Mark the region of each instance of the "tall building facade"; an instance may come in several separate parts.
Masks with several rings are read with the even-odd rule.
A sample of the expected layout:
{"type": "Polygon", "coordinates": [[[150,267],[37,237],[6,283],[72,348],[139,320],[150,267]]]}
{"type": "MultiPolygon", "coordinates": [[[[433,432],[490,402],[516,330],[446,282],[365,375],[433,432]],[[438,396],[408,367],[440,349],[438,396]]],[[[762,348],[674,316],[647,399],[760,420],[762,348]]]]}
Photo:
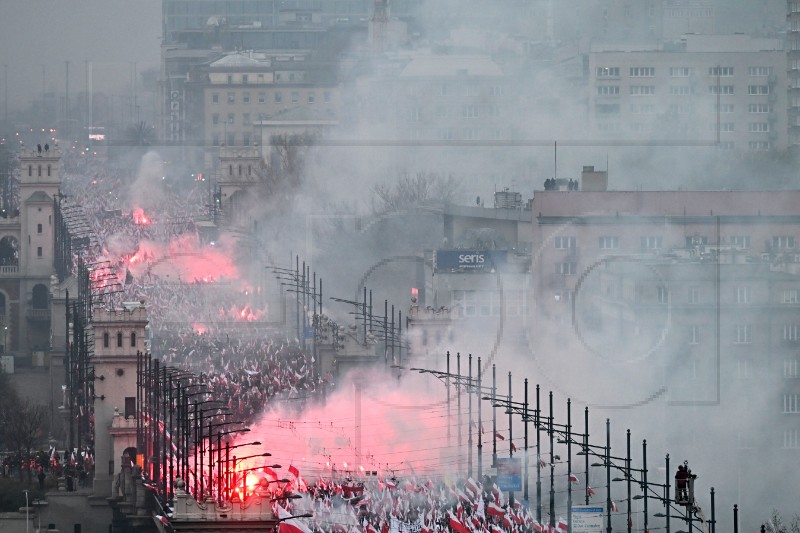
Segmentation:
{"type": "Polygon", "coordinates": [[[788,108],[789,144],[794,151],[800,150],[800,0],[787,0],[788,11],[787,16],[789,26],[787,38],[788,70],[788,108]]]}
{"type": "Polygon", "coordinates": [[[654,46],[596,45],[589,56],[589,96],[591,121],[598,135],[614,138],[642,138],[654,140],[679,140],[683,142],[695,140],[699,143],[718,143],[720,149],[746,151],[782,150],[788,147],[785,52],[779,39],[754,38],[746,35],[685,35],[680,42],[654,46]]]}
{"type": "Polygon", "coordinates": [[[696,467],[709,471],[723,464],[734,466],[717,474],[720,486],[728,486],[735,500],[779,508],[787,485],[772,486],[800,449],[800,350],[800,316],[799,311],[800,275],[800,192],[689,191],[536,191],[533,201],[532,301],[531,306],[532,355],[545,379],[558,379],[565,392],[595,404],[627,409],[629,423],[665,431],[664,446],[695,459],[696,467]]]}

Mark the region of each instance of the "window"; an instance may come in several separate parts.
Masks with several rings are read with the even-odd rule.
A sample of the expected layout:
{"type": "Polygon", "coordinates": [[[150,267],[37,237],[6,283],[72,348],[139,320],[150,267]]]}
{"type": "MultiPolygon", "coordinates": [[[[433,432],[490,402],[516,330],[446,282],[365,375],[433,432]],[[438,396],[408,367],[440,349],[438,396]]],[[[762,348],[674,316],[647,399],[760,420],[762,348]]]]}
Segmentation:
{"type": "Polygon", "coordinates": [[[735,289],[735,300],[737,304],[751,304],[751,295],[749,286],[736,286],[735,289]]]}
{"type": "Polygon", "coordinates": [[[770,145],[769,141],[749,141],[748,144],[748,149],[751,151],[766,151],[770,149],[770,145]]]}
{"type": "Polygon", "coordinates": [[[708,89],[710,94],[715,95],[719,94],[724,95],[734,95],[734,85],[711,85],[708,89]]]}
{"type": "Polygon", "coordinates": [[[700,325],[691,325],[689,332],[689,345],[696,345],[700,344],[700,325]]]}
{"type": "Polygon", "coordinates": [[[657,302],[660,304],[669,304],[669,294],[668,287],[664,286],[657,286],[657,302]]]}
{"type": "Polygon", "coordinates": [[[732,141],[721,141],[719,144],[719,149],[722,150],[733,150],[735,147],[735,143],[732,141]]]}
{"type": "Polygon", "coordinates": [[[760,133],[769,132],[770,128],[769,127],[769,123],[765,122],[752,122],[748,124],[748,131],[751,132],[760,133]]]}
{"type": "Polygon", "coordinates": [[[736,325],[734,329],[734,344],[748,344],[752,343],[752,326],[748,324],[746,325],[736,325]]]}
{"type": "Polygon", "coordinates": [[[331,92],[329,91],[324,91],[323,94],[323,101],[326,103],[330,103],[331,99],[331,92]]]}
{"type": "Polygon", "coordinates": [[[575,275],[576,271],[576,262],[561,262],[556,264],[556,273],[563,276],[575,275]]]}
{"type": "Polygon", "coordinates": [[[734,73],[734,67],[710,67],[708,71],[709,76],[732,77],[734,73]]]}
{"type": "Polygon", "coordinates": [[[597,86],[596,88],[598,96],[606,96],[619,95],[619,86],[602,85],[604,86],[597,86]]]}
{"type": "Polygon", "coordinates": [[[772,248],[777,249],[793,249],[795,244],[793,236],[772,236],[772,248]]]}
{"type": "Polygon", "coordinates": [[[699,302],[699,289],[696,287],[690,287],[688,290],[688,303],[691,304],[698,304],[699,302]]]}
{"type": "Polygon", "coordinates": [[[635,96],[640,95],[640,96],[649,95],[655,95],[655,86],[639,86],[635,85],[629,87],[630,94],[635,96]]]}
{"type": "Polygon", "coordinates": [[[784,430],[783,441],[783,449],[796,449],[800,448],[800,430],[796,429],[788,429],[784,430]]]}
{"type": "Polygon", "coordinates": [[[783,289],[783,304],[794,304],[798,303],[798,289],[783,289]]]}
{"type": "Polygon", "coordinates": [[[242,96],[243,103],[245,104],[249,104],[251,99],[251,96],[249,92],[244,92],[242,96]]]}
{"type": "Polygon", "coordinates": [[[219,93],[212,93],[211,98],[212,103],[214,104],[218,104],[219,102],[219,93]]]}
{"type": "Polygon", "coordinates": [[[41,247],[37,247],[37,257],[42,257],[43,253],[43,248],[41,247]]]}
{"type": "Polygon", "coordinates": [[[104,332],[103,335],[103,346],[104,348],[108,348],[110,343],[110,336],[108,332],[104,332]]]}
{"type": "Polygon", "coordinates": [[[293,103],[297,103],[299,100],[299,92],[297,91],[292,91],[291,94],[291,102],[293,103]]]}
{"type": "Polygon", "coordinates": [[[741,249],[749,249],[751,240],[750,241],[750,236],[744,235],[738,236],[731,236],[729,239],[730,244],[734,247],[741,249]]]}
{"type": "Polygon", "coordinates": [[[736,379],[750,379],[751,375],[750,370],[750,362],[746,359],[736,359],[736,379]]]}
{"type": "Polygon", "coordinates": [[[572,249],[576,248],[576,237],[572,236],[571,237],[559,236],[554,238],[554,244],[556,249],[572,249]]]}
{"type": "Polygon", "coordinates": [[[771,105],[766,103],[760,103],[756,104],[748,104],[748,113],[767,113],[771,112],[771,105]]]}
{"type": "Polygon", "coordinates": [[[228,146],[235,146],[235,133],[228,133],[226,138],[226,142],[228,146]]]}
{"type": "Polygon", "coordinates": [[[477,106],[473,105],[463,105],[462,108],[462,118],[478,118],[478,110],[477,106]]]}
{"type": "Polygon", "coordinates": [[[599,78],[617,78],[620,76],[620,72],[619,67],[597,67],[596,72],[596,76],[599,78]]]}
{"type": "Polygon", "coordinates": [[[233,125],[235,121],[235,114],[233,113],[228,113],[227,122],[227,124],[233,125]]]}
{"type": "Polygon", "coordinates": [[[641,248],[645,250],[656,250],[662,248],[663,241],[663,237],[659,236],[644,236],[640,238],[641,248]]]}
{"type": "Polygon", "coordinates": [[[616,236],[604,236],[599,238],[599,249],[619,249],[619,238],[616,236]]]}
{"type": "Polygon", "coordinates": [[[250,113],[244,113],[243,116],[243,125],[247,126],[251,125],[251,117],[250,113]]]}
{"type": "Polygon", "coordinates": [[[620,104],[596,104],[595,109],[596,109],[596,113],[601,114],[620,114],[620,104]]]}
{"type": "Polygon", "coordinates": [[[131,332],[130,339],[130,346],[132,347],[136,347],[136,332],[131,332]]]}
{"type": "Polygon", "coordinates": [[[220,143],[220,137],[219,133],[213,133],[212,136],[212,146],[218,146],[220,143]]]}
{"type": "Polygon", "coordinates": [[[720,132],[733,132],[735,129],[735,123],[731,122],[722,122],[718,124],[714,123],[709,124],[709,131],[717,131],[718,126],[720,132]]]}
{"type": "Polygon", "coordinates": [[[713,108],[714,112],[725,113],[733,113],[735,109],[735,108],[734,104],[723,104],[717,105],[715,104],[713,108]]]}
{"type": "Polygon", "coordinates": [[[796,343],[800,337],[800,327],[796,324],[783,324],[783,340],[788,343],[796,343]]]}
{"type": "Polygon", "coordinates": [[[696,246],[708,245],[708,237],[699,235],[694,235],[685,237],[686,247],[689,248],[696,246]]]}
{"type": "Polygon", "coordinates": [[[670,95],[682,96],[686,96],[691,95],[692,91],[690,86],[686,85],[680,85],[674,86],[670,86],[670,95]]]}
{"type": "Polygon", "coordinates": [[[232,74],[228,74],[227,77],[227,82],[228,84],[232,84],[233,82],[233,76],[232,74]]]}
{"type": "Polygon", "coordinates": [[[125,397],[125,411],[124,415],[126,419],[131,418],[135,418],[136,414],[136,397],[125,397]]]}
{"type": "Polygon", "coordinates": [[[120,332],[118,333],[117,334],[117,347],[122,347],[123,345],[123,336],[121,332],[120,332]]]}
{"type": "Polygon", "coordinates": [[[214,125],[218,125],[219,123],[219,114],[217,113],[213,113],[212,116],[212,124],[214,125]]]}
{"type": "Polygon", "coordinates": [[[43,226],[40,222],[38,225],[37,223],[37,233],[39,234],[43,233],[43,226]]]}
{"type": "Polygon", "coordinates": [[[783,413],[796,413],[800,412],[800,394],[784,394],[783,399],[784,400],[783,413]]]}
{"type": "Polygon", "coordinates": [[[754,77],[764,77],[768,76],[772,74],[772,67],[748,67],[748,75],[754,77]]]}
{"type": "Polygon", "coordinates": [[[316,96],[314,92],[309,92],[307,96],[307,101],[310,105],[311,104],[315,103],[315,100],[316,96]]]}
{"type": "Polygon", "coordinates": [[[248,74],[243,74],[242,77],[242,84],[248,84],[249,82],[249,78],[248,74]]]}
{"type": "Polygon", "coordinates": [[[788,360],[784,360],[783,373],[784,378],[798,378],[798,359],[790,359],[788,360]]]}
{"type": "Polygon", "coordinates": [[[655,77],[655,67],[630,67],[630,77],[655,77]]]}
{"type": "Polygon", "coordinates": [[[230,105],[231,104],[235,103],[235,92],[228,92],[227,95],[227,101],[230,105]]]}
{"type": "Polygon", "coordinates": [[[282,101],[282,93],[280,92],[276,92],[274,95],[274,101],[277,103],[281,103],[282,101]]]}
{"type": "Polygon", "coordinates": [[[688,77],[694,75],[694,69],[691,67],[671,67],[669,70],[670,77],[688,77]]]}
{"type": "Polygon", "coordinates": [[[748,95],[769,95],[769,85],[748,85],[748,95]]]}
{"type": "Polygon", "coordinates": [[[251,135],[248,133],[243,133],[243,137],[242,144],[244,146],[249,146],[251,143],[251,135]]]}
{"type": "Polygon", "coordinates": [[[260,104],[264,104],[266,100],[266,93],[264,92],[259,92],[258,95],[258,103],[260,104]]]}

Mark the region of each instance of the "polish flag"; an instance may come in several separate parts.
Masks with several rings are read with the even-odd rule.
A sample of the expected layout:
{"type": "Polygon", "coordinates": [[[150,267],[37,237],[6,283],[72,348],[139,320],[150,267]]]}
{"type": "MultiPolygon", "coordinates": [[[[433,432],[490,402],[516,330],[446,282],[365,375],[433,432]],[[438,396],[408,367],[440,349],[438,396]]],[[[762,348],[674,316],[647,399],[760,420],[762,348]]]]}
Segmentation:
{"type": "Polygon", "coordinates": [[[578,477],[575,474],[571,473],[569,475],[569,481],[576,484],[579,483],[578,477]]]}
{"type": "Polygon", "coordinates": [[[277,505],[278,514],[278,518],[282,520],[279,526],[279,533],[311,533],[311,530],[303,523],[296,519],[290,517],[293,516],[280,505],[277,505]]]}
{"type": "Polygon", "coordinates": [[[510,442],[510,447],[512,452],[516,452],[517,450],[516,446],[515,445],[512,440],[512,442],[510,442]]]}
{"type": "Polygon", "coordinates": [[[486,509],[487,513],[491,516],[496,516],[494,517],[502,518],[505,514],[505,510],[494,502],[490,502],[486,509]]]}
{"type": "Polygon", "coordinates": [[[612,512],[619,512],[619,509],[615,501],[612,500],[611,503],[611,508],[612,512]]]}
{"type": "Polygon", "coordinates": [[[288,469],[289,473],[291,473],[295,478],[299,478],[300,476],[299,471],[294,465],[290,465],[288,469]]]}
{"type": "Polygon", "coordinates": [[[452,511],[448,511],[449,522],[450,526],[455,533],[470,533],[469,529],[453,515],[452,511]]]}
{"type": "Polygon", "coordinates": [[[544,530],[544,526],[534,519],[532,525],[533,530],[537,532],[538,533],[542,533],[544,530]]]}
{"type": "Polygon", "coordinates": [[[501,434],[498,432],[496,432],[495,435],[496,439],[503,441],[505,440],[505,437],[501,434]]]}
{"type": "Polygon", "coordinates": [[[592,497],[595,496],[595,492],[593,488],[589,487],[587,487],[587,492],[588,496],[592,497]]]}
{"type": "Polygon", "coordinates": [[[559,518],[559,519],[556,525],[556,528],[561,531],[564,532],[568,531],[568,525],[566,521],[562,518],[559,518]]]}
{"type": "Polygon", "coordinates": [[[467,489],[473,496],[477,496],[479,493],[479,488],[475,481],[470,477],[466,482],[465,485],[465,489],[467,489]]]}

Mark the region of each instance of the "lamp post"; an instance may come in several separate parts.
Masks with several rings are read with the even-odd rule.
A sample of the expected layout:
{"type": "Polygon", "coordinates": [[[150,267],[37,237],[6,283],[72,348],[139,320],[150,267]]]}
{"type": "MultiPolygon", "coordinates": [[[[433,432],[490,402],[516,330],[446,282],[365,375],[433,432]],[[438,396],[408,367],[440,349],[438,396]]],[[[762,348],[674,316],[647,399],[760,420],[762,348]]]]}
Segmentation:
{"type": "Polygon", "coordinates": [[[29,491],[27,490],[23,490],[24,495],[25,493],[26,505],[26,533],[28,533],[29,529],[29,510],[28,495],[29,491]]]}

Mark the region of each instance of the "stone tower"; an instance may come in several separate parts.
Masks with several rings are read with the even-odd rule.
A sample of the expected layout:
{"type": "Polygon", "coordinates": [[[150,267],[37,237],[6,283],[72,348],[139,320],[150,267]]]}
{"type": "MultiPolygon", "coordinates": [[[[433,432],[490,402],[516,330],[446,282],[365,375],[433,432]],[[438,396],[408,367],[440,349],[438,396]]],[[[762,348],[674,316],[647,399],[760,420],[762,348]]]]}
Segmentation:
{"type": "Polygon", "coordinates": [[[106,497],[111,497],[113,473],[119,471],[119,461],[125,450],[136,446],[136,390],[137,352],[145,352],[145,328],[148,322],[145,305],[137,305],[118,310],[95,309],[92,322],[95,341],[95,347],[93,360],[95,376],[94,382],[95,392],[94,404],[95,430],[95,466],[94,495],[106,497]]]}

